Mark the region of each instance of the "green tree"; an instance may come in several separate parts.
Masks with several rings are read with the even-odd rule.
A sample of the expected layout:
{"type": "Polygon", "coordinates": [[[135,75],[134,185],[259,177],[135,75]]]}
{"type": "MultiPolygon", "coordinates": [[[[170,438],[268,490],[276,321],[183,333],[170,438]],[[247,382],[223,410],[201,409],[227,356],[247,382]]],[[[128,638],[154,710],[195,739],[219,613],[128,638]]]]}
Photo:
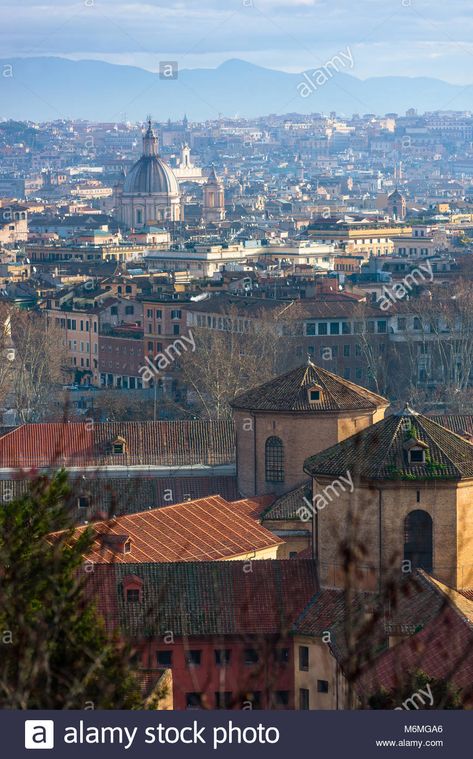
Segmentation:
{"type": "Polygon", "coordinates": [[[115,635],[109,635],[86,586],[87,573],[83,571],[84,557],[92,543],[92,530],[86,530],[77,540],[71,541],[73,527],[67,506],[71,491],[65,471],[61,471],[50,478],[41,475],[32,482],[28,492],[22,497],[0,505],[0,708],[5,709],[81,709],[139,708],[142,704],[140,689],[130,664],[131,650],[115,635]],[[47,536],[56,531],[63,531],[53,540],[47,536]]]}
{"type": "Polygon", "coordinates": [[[401,686],[391,691],[382,688],[368,699],[368,705],[370,709],[382,709],[387,710],[402,707],[406,702],[406,709],[432,709],[436,710],[443,709],[452,710],[463,709],[463,699],[459,690],[446,680],[431,677],[421,670],[416,670],[407,674],[401,686]],[[415,695],[419,693],[424,697],[424,703],[415,695]],[[427,699],[425,693],[430,694],[427,699]]]}

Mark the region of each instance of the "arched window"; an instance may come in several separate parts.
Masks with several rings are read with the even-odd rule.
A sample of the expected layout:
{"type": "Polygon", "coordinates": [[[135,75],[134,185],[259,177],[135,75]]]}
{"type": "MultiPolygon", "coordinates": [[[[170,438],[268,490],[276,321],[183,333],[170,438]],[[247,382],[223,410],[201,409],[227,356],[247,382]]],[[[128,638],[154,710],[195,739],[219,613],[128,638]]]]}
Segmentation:
{"type": "Polygon", "coordinates": [[[431,516],[425,511],[421,510],[414,510],[407,515],[404,525],[404,560],[411,562],[412,568],[421,568],[430,573],[433,567],[433,524],[431,516]]]}
{"type": "Polygon", "coordinates": [[[266,439],[265,450],[265,476],[266,482],[284,482],[284,452],[282,440],[279,437],[273,436],[266,439]]]}

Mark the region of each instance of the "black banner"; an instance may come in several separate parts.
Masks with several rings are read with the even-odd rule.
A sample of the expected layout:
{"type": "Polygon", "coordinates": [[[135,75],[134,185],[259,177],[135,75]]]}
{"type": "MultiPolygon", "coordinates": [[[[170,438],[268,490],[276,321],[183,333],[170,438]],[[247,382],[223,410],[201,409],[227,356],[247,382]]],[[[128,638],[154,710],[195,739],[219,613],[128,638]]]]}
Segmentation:
{"type": "Polygon", "coordinates": [[[333,712],[329,711],[273,712],[195,711],[182,712],[151,711],[141,712],[103,711],[6,711],[0,712],[0,725],[2,733],[2,755],[9,759],[30,757],[33,750],[46,750],[48,756],[63,759],[107,759],[111,757],[155,757],[201,759],[212,757],[273,759],[292,758],[295,753],[313,756],[346,757],[351,754],[368,758],[398,755],[411,756],[414,750],[416,756],[449,757],[462,755],[470,741],[471,713],[463,711],[383,711],[333,712]]]}

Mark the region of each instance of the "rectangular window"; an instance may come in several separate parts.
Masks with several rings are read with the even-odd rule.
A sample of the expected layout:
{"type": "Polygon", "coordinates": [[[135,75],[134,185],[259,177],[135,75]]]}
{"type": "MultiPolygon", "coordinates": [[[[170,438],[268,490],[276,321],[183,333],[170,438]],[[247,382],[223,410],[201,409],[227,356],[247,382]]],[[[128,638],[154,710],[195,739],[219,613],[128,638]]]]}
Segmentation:
{"type": "Polygon", "coordinates": [[[178,324],[174,324],[173,327],[173,335],[179,335],[180,333],[180,325],[178,324]]]}
{"type": "Polygon", "coordinates": [[[386,333],[387,331],[387,322],[384,320],[379,320],[377,323],[377,329],[378,333],[386,333]]]}
{"type": "Polygon", "coordinates": [[[329,685],[328,681],[324,680],[317,680],[317,692],[320,693],[328,693],[329,689],[329,685]]]}
{"type": "Polygon", "coordinates": [[[309,700],[309,691],[310,690],[301,688],[299,691],[299,709],[302,710],[308,710],[310,709],[309,700]]]}
{"type": "Polygon", "coordinates": [[[202,706],[202,694],[197,692],[186,693],[186,710],[200,709],[202,706]]]}
{"type": "Polygon", "coordinates": [[[157,309],[156,312],[156,317],[157,319],[161,319],[162,317],[162,311],[161,309],[157,309]]]}
{"type": "Polygon", "coordinates": [[[172,310],[171,313],[171,319],[181,319],[181,310],[172,310]]]}
{"type": "Polygon", "coordinates": [[[350,346],[349,344],[345,344],[343,347],[343,353],[344,357],[350,357],[350,346]]]}
{"type": "Polygon", "coordinates": [[[232,702],[232,692],[224,692],[220,691],[215,693],[215,709],[230,709],[232,702]]]}
{"type": "Polygon", "coordinates": [[[244,652],[244,661],[245,665],[253,665],[259,662],[259,655],[256,649],[251,648],[247,648],[244,652]]]}
{"type": "Polygon", "coordinates": [[[126,597],[127,603],[139,603],[140,597],[140,593],[139,589],[128,589],[127,592],[126,597]]]}
{"type": "Polygon", "coordinates": [[[328,333],[328,327],[327,323],[323,322],[322,322],[318,324],[318,335],[327,335],[328,333]]]}
{"type": "Polygon", "coordinates": [[[279,648],[281,649],[276,649],[275,654],[276,661],[280,663],[281,664],[286,664],[289,662],[290,654],[289,648],[279,648]]]}
{"type": "Polygon", "coordinates": [[[285,690],[279,690],[274,692],[274,701],[276,708],[281,708],[289,706],[289,691],[285,690]]]}
{"type": "Polygon", "coordinates": [[[331,322],[330,325],[330,335],[336,335],[340,334],[340,324],[337,322],[331,322]]]}
{"type": "Polygon", "coordinates": [[[231,653],[231,649],[217,649],[214,651],[215,657],[215,664],[218,666],[225,666],[230,663],[231,653]]]}
{"type": "Polygon", "coordinates": [[[351,334],[351,323],[349,322],[342,322],[342,334],[351,334]]]}
{"type": "Polygon", "coordinates": [[[128,315],[133,315],[134,313],[134,306],[132,305],[129,305],[125,306],[125,314],[128,315]]]}
{"type": "Polygon", "coordinates": [[[168,650],[158,650],[156,653],[156,659],[158,667],[165,667],[169,668],[172,667],[172,651],[168,650]]]}
{"type": "Polygon", "coordinates": [[[313,323],[310,323],[306,324],[306,335],[309,336],[315,336],[316,334],[316,325],[313,323]]]}
{"type": "Polygon", "coordinates": [[[405,331],[406,327],[406,318],[404,317],[398,317],[397,322],[397,327],[398,331],[405,331]]]}
{"type": "Polygon", "coordinates": [[[261,691],[255,691],[247,694],[246,701],[250,703],[252,710],[257,710],[261,709],[261,691]]]}
{"type": "Polygon", "coordinates": [[[306,646],[299,646],[299,671],[309,671],[309,648],[306,646]]]}
{"type": "Polygon", "coordinates": [[[200,666],[201,662],[201,650],[190,650],[186,652],[186,663],[190,666],[200,666]]]}

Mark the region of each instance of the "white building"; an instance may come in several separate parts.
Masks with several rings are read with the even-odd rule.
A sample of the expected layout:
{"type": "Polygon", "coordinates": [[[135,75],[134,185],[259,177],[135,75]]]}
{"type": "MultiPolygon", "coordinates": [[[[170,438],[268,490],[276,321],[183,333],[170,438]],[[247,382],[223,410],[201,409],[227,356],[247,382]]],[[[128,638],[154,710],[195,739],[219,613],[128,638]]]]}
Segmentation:
{"type": "Polygon", "coordinates": [[[153,225],[158,225],[168,221],[179,221],[181,217],[181,200],[178,182],[172,170],[160,157],[158,151],[158,141],[149,120],[147,129],[143,138],[143,154],[130,170],[122,184],[115,188],[116,206],[116,215],[119,221],[128,227],[137,230],[153,225]]]}

